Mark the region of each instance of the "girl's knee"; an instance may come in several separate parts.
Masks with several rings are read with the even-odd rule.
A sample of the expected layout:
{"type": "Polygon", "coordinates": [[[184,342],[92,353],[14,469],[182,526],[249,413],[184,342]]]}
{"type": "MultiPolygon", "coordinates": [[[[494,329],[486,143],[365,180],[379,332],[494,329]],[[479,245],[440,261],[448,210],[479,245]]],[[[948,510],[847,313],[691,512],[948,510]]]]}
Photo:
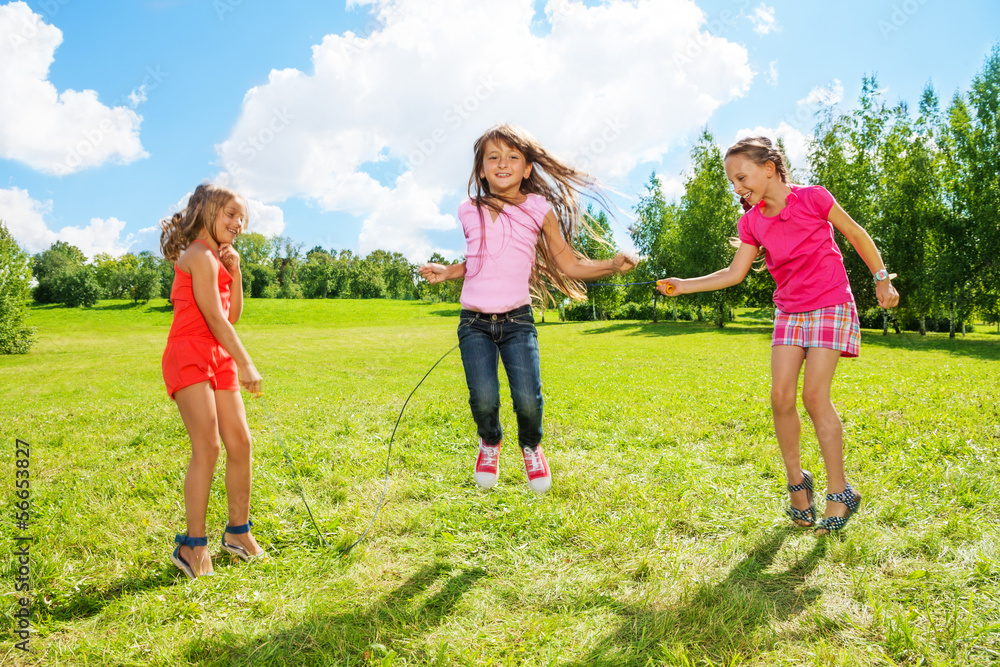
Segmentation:
{"type": "Polygon", "coordinates": [[[541,419],[543,404],[542,397],[537,395],[530,394],[528,395],[517,395],[513,397],[513,407],[515,412],[519,417],[529,419],[541,419]]]}
{"type": "Polygon", "coordinates": [[[221,453],[221,443],[217,438],[216,440],[196,443],[192,443],[192,460],[209,464],[214,466],[218,459],[221,453]]]}
{"type": "Polygon", "coordinates": [[[500,407],[499,395],[493,395],[489,392],[476,392],[470,394],[469,404],[473,412],[477,414],[487,414],[493,412],[498,412],[500,407]]]}
{"type": "Polygon", "coordinates": [[[835,413],[835,409],[827,392],[823,391],[812,391],[804,389],[802,395],[803,404],[810,416],[814,417],[832,412],[835,413]]]}
{"type": "Polygon", "coordinates": [[[781,388],[776,388],[772,387],[771,394],[771,404],[773,412],[787,412],[796,410],[796,394],[795,389],[789,390],[781,388]]]}

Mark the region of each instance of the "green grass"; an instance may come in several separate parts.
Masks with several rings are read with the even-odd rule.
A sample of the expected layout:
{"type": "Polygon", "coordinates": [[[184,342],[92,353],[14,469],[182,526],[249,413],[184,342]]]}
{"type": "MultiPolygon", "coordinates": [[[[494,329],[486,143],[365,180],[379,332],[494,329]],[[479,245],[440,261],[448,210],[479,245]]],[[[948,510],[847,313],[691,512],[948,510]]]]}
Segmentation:
{"type": "MultiPolygon", "coordinates": [[[[368,538],[345,558],[319,544],[276,438],[284,438],[327,542],[348,545],[367,527],[381,492],[388,439],[402,402],[433,362],[456,342],[457,306],[385,301],[259,301],[248,302],[239,333],[265,378],[265,397],[246,402],[256,450],[252,515],[268,560],[243,565],[215,552],[217,576],[188,583],[168,561],[174,533],[183,529],[182,485],[189,447],[179,415],[163,389],[158,363],[172,316],[166,303],[103,302],[92,310],[34,307],[29,318],[40,340],[29,355],[0,357],[0,422],[4,545],[0,663],[35,665],[892,665],[988,664],[1000,659],[1000,464],[1000,336],[981,332],[958,338],[864,331],[862,357],[841,362],[832,391],[844,421],[848,474],[866,500],[842,541],[817,538],[783,520],[787,497],[769,412],[769,325],[754,320],[719,329],[692,323],[549,323],[538,326],[545,398],[545,445],[554,476],[553,490],[540,499],[528,491],[515,447],[506,446],[498,488],[480,493],[471,479],[475,440],[459,354],[450,354],[413,396],[396,436],[387,501],[368,538]],[[15,563],[12,552],[15,436],[31,442],[34,621],[30,657],[14,649],[15,563]]],[[[209,507],[209,539],[216,545],[226,520],[221,464],[209,507]]],[[[808,419],[803,422],[804,461],[823,489],[824,474],[808,419]]],[[[515,428],[506,395],[502,421],[515,428]]]]}

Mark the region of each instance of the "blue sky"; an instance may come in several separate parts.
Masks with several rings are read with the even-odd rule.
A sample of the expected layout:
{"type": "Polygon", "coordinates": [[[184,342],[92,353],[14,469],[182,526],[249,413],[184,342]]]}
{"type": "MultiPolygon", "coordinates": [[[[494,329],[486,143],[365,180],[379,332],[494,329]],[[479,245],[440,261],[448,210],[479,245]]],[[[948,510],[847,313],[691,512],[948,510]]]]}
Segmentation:
{"type": "Polygon", "coordinates": [[[931,81],[944,104],[967,88],[1000,37],[1000,3],[990,0],[947,3],[931,0],[817,2],[736,0],[571,1],[375,0],[280,3],[261,0],[155,0],[111,1],[49,0],[0,4],[0,217],[27,251],[36,253],[58,239],[77,244],[88,256],[158,248],[157,222],[176,208],[200,181],[213,180],[231,184],[251,199],[251,231],[289,236],[305,246],[361,252],[383,247],[422,262],[435,250],[453,257],[462,251],[462,235],[453,214],[468,186],[472,140],[497,121],[514,121],[535,134],[546,147],[588,169],[622,196],[617,203],[627,211],[654,169],[662,177],[668,197],[680,195],[691,142],[706,125],[724,146],[750,129],[785,138],[793,164],[801,166],[817,110],[830,103],[842,110],[853,107],[864,74],[876,74],[889,102],[908,101],[914,109],[924,86],[931,81]]]}

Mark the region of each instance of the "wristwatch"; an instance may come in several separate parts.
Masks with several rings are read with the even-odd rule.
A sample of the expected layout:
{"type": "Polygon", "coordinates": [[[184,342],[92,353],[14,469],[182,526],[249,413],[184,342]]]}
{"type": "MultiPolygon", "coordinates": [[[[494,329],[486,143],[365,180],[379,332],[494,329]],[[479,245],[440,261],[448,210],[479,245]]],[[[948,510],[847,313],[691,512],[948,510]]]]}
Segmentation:
{"type": "Polygon", "coordinates": [[[883,268],[875,273],[873,277],[876,282],[880,282],[888,279],[888,274],[887,270],[883,268]]]}

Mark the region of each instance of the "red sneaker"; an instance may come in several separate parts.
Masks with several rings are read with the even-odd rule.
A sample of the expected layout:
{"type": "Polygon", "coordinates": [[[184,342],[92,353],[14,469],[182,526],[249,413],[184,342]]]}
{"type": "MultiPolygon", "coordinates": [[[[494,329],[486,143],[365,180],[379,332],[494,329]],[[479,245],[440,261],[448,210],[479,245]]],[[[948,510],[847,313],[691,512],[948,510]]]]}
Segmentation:
{"type": "Polygon", "coordinates": [[[475,466],[474,478],[477,485],[483,489],[488,489],[493,487],[496,483],[498,479],[499,467],[499,457],[502,442],[495,445],[488,445],[480,438],[478,455],[475,466]]]}
{"type": "Polygon", "coordinates": [[[539,494],[544,493],[550,489],[551,485],[551,473],[541,445],[533,449],[528,447],[522,448],[522,452],[529,486],[531,490],[539,494]]]}

